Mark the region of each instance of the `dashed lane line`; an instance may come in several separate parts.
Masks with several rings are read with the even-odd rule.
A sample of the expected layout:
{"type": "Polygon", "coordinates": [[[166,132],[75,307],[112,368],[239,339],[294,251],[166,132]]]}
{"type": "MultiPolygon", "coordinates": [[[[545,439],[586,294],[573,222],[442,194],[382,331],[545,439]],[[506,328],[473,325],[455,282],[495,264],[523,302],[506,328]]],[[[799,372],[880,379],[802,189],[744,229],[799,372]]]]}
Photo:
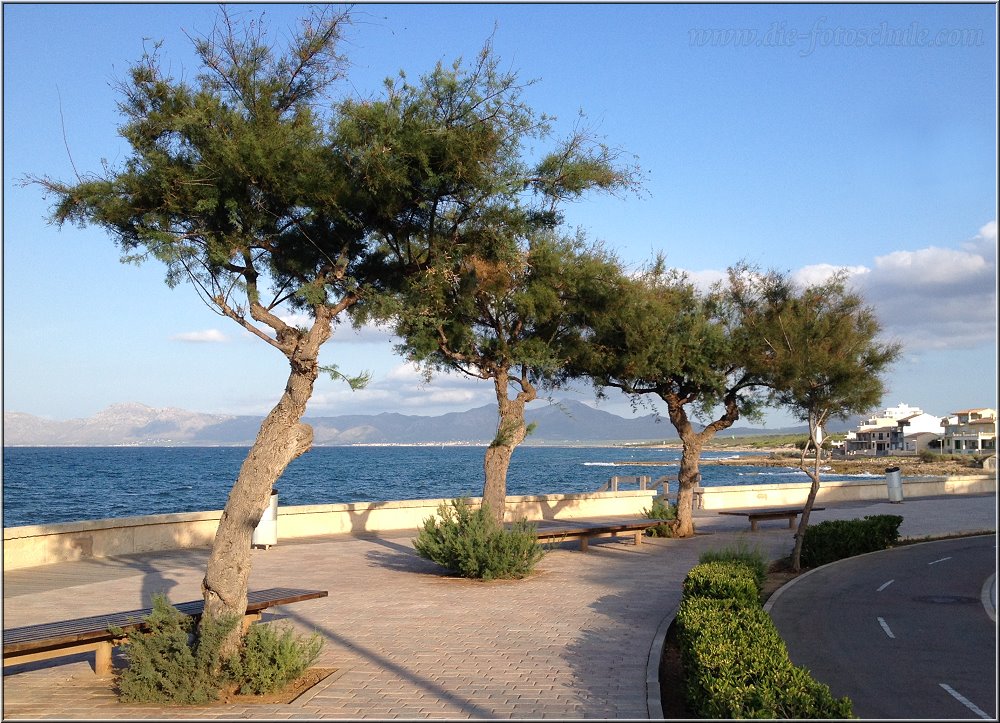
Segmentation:
{"type": "Polygon", "coordinates": [[[942,688],[970,710],[981,718],[986,719],[994,719],[994,716],[989,715],[946,683],[938,683],[942,688]]]}
{"type": "Polygon", "coordinates": [[[886,621],[881,617],[877,617],[877,620],[887,636],[892,639],[895,639],[895,637],[886,621]]]}

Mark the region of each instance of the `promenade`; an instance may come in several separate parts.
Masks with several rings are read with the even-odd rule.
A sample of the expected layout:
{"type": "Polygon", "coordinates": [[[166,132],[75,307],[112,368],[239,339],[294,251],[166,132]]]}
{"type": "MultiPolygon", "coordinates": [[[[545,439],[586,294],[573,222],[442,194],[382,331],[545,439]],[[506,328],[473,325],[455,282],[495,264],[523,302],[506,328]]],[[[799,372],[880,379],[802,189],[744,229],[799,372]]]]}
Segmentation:
{"type": "MultiPolygon", "coordinates": [[[[264,620],[290,620],[300,631],[318,631],[327,641],[316,665],[337,670],[290,704],[226,704],[197,707],[119,705],[112,689],[112,679],[94,676],[89,656],[77,656],[16,666],[3,670],[3,714],[5,719],[372,718],[438,719],[443,718],[661,718],[657,671],[663,635],[679,603],[682,579],[704,551],[744,544],[775,560],[790,553],[793,538],[785,520],[762,522],[759,532],[750,533],[747,520],[700,509],[696,514],[697,537],[690,540],[648,538],[638,548],[629,541],[598,540],[585,555],[570,542],[547,553],[530,579],[484,583],[446,577],[438,566],[415,555],[411,534],[357,537],[342,535],[302,539],[253,552],[252,588],[283,586],[328,589],[330,597],[294,604],[265,615],[264,620]]],[[[208,549],[195,549],[62,563],[5,573],[3,581],[4,628],[150,605],[153,593],[164,592],[173,602],[197,598],[208,549]]],[[[909,499],[902,503],[868,502],[829,504],[812,515],[811,522],[886,514],[902,515],[902,537],[915,538],[997,529],[996,495],[992,494],[909,499]]]]}

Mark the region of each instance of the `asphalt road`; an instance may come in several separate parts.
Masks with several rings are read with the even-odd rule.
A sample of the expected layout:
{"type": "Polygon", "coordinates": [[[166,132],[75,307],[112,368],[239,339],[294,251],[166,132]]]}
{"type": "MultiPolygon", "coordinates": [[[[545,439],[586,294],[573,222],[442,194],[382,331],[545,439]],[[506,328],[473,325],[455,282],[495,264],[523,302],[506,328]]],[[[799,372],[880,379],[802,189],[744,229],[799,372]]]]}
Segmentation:
{"type": "Polygon", "coordinates": [[[849,559],[814,570],[783,590],[770,607],[770,613],[785,642],[793,663],[808,668],[814,678],[827,684],[836,697],[847,695],[854,703],[854,714],[862,718],[941,719],[996,719],[997,662],[996,655],[996,625],[982,604],[983,586],[997,568],[996,535],[990,535],[911,545],[849,559]]]}

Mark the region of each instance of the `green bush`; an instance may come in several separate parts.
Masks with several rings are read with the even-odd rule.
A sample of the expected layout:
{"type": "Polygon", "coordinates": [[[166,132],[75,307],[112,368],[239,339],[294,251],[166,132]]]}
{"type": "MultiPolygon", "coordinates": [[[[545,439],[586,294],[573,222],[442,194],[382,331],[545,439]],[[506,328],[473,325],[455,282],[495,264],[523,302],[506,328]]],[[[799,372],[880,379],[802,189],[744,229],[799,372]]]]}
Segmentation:
{"type": "Polygon", "coordinates": [[[128,665],[118,676],[117,684],[120,699],[124,702],[183,704],[202,704],[217,698],[221,683],[218,673],[219,665],[219,652],[223,638],[239,623],[239,616],[211,621],[201,630],[194,631],[193,620],[170,605],[161,593],[153,596],[153,610],[146,620],[148,631],[130,632],[126,637],[125,655],[128,665]]]}
{"type": "Polygon", "coordinates": [[[413,543],[418,554],[439,564],[464,577],[487,580],[509,578],[522,578],[529,574],[544,554],[536,539],[534,525],[522,520],[508,529],[497,524],[486,504],[473,512],[466,499],[454,499],[450,505],[442,504],[438,509],[439,520],[434,517],[427,518],[413,543]]]}
{"type": "Polygon", "coordinates": [[[323,640],[316,632],[309,636],[296,636],[290,625],[279,627],[268,625],[252,625],[247,633],[240,654],[226,661],[225,666],[229,678],[238,683],[237,693],[264,694],[280,690],[287,684],[302,675],[318,657],[323,645],[323,640]]]}
{"type": "Polygon", "coordinates": [[[793,666],[777,630],[755,594],[751,571],[741,562],[717,560],[700,564],[691,570],[686,578],[681,605],[675,618],[680,646],[686,699],[690,709],[696,716],[706,718],[853,718],[851,701],[846,698],[834,699],[827,686],[812,679],[807,670],[793,666]],[[719,597],[727,588],[736,590],[734,597],[719,597]]]}
{"type": "MultiPolygon", "coordinates": [[[[677,505],[669,502],[660,497],[655,497],[653,500],[650,508],[642,511],[644,516],[653,519],[661,519],[667,521],[673,521],[677,519],[677,505]]],[[[673,534],[673,526],[666,524],[662,524],[646,529],[646,535],[670,538],[673,534]]]]}
{"type": "Polygon", "coordinates": [[[879,550],[886,549],[897,542],[899,538],[899,527],[903,518],[897,515],[871,515],[859,520],[830,520],[808,527],[802,540],[801,561],[803,566],[814,567],[845,558],[879,550]]]}
{"type": "Polygon", "coordinates": [[[197,628],[191,618],[170,605],[161,593],[153,597],[153,610],[146,620],[146,629],[125,634],[120,629],[111,631],[124,636],[127,665],[118,675],[117,686],[121,702],[197,705],[217,699],[223,686],[234,685],[239,693],[261,694],[276,691],[302,674],[317,658],[324,641],[315,633],[311,638],[295,637],[290,627],[278,633],[268,625],[251,625],[237,655],[225,660],[220,655],[223,640],[241,621],[241,615],[206,620],[197,628]]]}
{"type": "Polygon", "coordinates": [[[732,599],[749,604],[759,602],[760,589],[751,569],[741,562],[731,561],[715,561],[697,565],[689,571],[682,584],[682,597],[705,597],[717,599],[732,599]]]}
{"type": "Polygon", "coordinates": [[[743,564],[751,570],[759,592],[763,590],[763,585],[767,575],[768,563],[758,548],[750,549],[742,539],[737,544],[717,550],[709,550],[702,553],[699,557],[699,563],[716,562],[735,562],[743,564]]]}

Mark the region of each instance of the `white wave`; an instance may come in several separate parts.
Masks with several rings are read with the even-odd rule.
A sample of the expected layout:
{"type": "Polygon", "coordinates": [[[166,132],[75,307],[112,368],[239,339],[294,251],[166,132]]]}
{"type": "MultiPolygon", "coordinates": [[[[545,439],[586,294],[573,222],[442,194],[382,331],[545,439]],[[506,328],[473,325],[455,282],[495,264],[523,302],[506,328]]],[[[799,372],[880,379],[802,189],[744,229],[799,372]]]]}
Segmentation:
{"type": "Polygon", "coordinates": [[[611,467],[618,466],[618,464],[614,462],[584,462],[583,465],[586,466],[607,466],[611,467]]]}

